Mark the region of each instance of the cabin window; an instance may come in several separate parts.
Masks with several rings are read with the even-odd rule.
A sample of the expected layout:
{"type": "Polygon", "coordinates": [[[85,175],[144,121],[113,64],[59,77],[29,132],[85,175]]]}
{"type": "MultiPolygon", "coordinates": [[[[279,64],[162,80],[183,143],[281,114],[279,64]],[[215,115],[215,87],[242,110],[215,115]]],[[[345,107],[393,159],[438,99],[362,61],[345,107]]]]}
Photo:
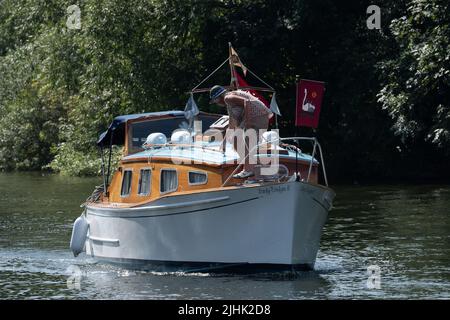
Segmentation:
{"type": "MultiPolygon", "coordinates": [[[[170,137],[173,131],[187,124],[183,112],[172,114],[172,112],[168,112],[167,115],[160,114],[165,117],[159,120],[156,113],[156,119],[154,119],[136,122],[131,121],[128,125],[128,136],[127,140],[128,146],[128,154],[132,154],[138,152],[143,151],[142,144],[144,144],[149,134],[156,132],[160,132],[170,137]]],[[[207,130],[211,124],[217,120],[217,115],[197,115],[202,122],[202,129],[207,130]]]]}
{"type": "Polygon", "coordinates": [[[149,169],[141,169],[140,172],[139,185],[138,190],[138,194],[142,196],[145,196],[150,194],[151,179],[151,170],[149,169]]]}
{"type": "Polygon", "coordinates": [[[121,195],[122,197],[126,197],[129,196],[131,189],[132,171],[133,170],[124,170],[123,173],[122,183],[121,190],[121,195]]]}
{"type": "Polygon", "coordinates": [[[161,170],[160,183],[160,192],[163,193],[172,192],[177,190],[178,186],[178,180],[177,171],[173,169],[163,169],[161,170]]]}
{"type": "Polygon", "coordinates": [[[189,177],[189,184],[192,185],[199,185],[206,184],[207,182],[207,173],[205,172],[193,171],[189,171],[188,175],[189,177]]]}

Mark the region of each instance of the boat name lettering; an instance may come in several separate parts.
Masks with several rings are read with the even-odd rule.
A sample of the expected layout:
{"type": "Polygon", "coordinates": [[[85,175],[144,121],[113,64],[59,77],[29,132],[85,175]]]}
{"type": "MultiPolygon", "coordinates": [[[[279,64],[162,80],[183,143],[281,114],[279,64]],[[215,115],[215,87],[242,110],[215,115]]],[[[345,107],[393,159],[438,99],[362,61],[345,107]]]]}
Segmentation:
{"type": "Polygon", "coordinates": [[[269,195],[272,193],[283,193],[289,191],[290,187],[289,185],[284,185],[286,186],[273,186],[259,189],[259,194],[265,194],[269,195]]]}

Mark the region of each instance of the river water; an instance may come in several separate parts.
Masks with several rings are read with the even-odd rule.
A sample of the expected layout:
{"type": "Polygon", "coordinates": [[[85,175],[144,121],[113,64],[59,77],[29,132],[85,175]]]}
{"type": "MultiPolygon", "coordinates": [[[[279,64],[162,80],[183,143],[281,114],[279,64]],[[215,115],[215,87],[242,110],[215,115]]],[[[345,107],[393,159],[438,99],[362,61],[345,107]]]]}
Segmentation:
{"type": "Polygon", "coordinates": [[[314,271],[307,272],[248,275],[224,275],[140,272],[132,271],[98,263],[82,254],[75,259],[68,248],[72,223],[81,213],[80,204],[101,181],[97,178],[72,178],[36,173],[0,173],[0,299],[450,299],[450,185],[334,186],[337,195],[322,237],[321,246],[314,271]]]}

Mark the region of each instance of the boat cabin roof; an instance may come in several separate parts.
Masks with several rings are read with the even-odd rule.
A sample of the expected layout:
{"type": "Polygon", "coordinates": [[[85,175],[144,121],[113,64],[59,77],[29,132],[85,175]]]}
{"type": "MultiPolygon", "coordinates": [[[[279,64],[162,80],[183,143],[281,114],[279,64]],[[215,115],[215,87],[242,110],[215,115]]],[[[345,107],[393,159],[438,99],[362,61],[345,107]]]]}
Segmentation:
{"type": "MultiPolygon", "coordinates": [[[[236,163],[239,158],[238,153],[233,148],[231,144],[227,143],[224,153],[221,149],[221,142],[201,142],[191,146],[167,145],[149,149],[126,156],[121,160],[126,161],[134,161],[151,158],[162,158],[179,159],[185,161],[192,161],[192,163],[198,163],[220,165],[236,163]]],[[[296,158],[300,161],[310,162],[312,158],[310,155],[301,152],[297,154],[291,150],[279,149],[285,151],[277,156],[281,159],[285,158],[295,160],[296,158]]],[[[318,162],[315,158],[312,163],[318,164],[318,162]]]]}

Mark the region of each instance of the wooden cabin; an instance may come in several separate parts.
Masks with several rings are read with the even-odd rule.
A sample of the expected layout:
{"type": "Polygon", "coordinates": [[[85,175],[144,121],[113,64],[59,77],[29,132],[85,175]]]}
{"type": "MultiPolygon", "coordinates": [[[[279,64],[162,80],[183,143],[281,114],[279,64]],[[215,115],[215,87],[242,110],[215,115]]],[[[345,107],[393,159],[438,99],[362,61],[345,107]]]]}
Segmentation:
{"type": "MultiPolygon", "coordinates": [[[[244,180],[231,178],[227,181],[230,175],[234,173],[239,160],[236,154],[224,153],[220,146],[222,141],[217,141],[212,147],[209,143],[191,146],[179,145],[171,143],[157,148],[144,149],[143,145],[150,133],[160,132],[168,136],[176,129],[186,127],[186,122],[183,112],[177,111],[117,117],[106,132],[100,138],[98,143],[103,149],[108,141],[112,144],[124,143],[124,154],[109,184],[106,182],[108,192],[102,197],[102,202],[126,206],[137,206],[160,198],[182,193],[194,193],[206,190],[211,191],[217,188],[229,187],[242,184],[244,180]]],[[[294,146],[279,149],[279,162],[292,175],[296,170],[300,173],[300,177],[306,180],[311,162],[311,157],[298,151],[295,155],[294,146]]],[[[212,127],[223,116],[214,114],[200,113],[199,118],[203,124],[202,132],[212,127]]],[[[313,160],[309,181],[317,184],[317,172],[318,162],[313,160]]],[[[271,154],[270,150],[261,148],[258,157],[263,158],[271,154]]]]}

